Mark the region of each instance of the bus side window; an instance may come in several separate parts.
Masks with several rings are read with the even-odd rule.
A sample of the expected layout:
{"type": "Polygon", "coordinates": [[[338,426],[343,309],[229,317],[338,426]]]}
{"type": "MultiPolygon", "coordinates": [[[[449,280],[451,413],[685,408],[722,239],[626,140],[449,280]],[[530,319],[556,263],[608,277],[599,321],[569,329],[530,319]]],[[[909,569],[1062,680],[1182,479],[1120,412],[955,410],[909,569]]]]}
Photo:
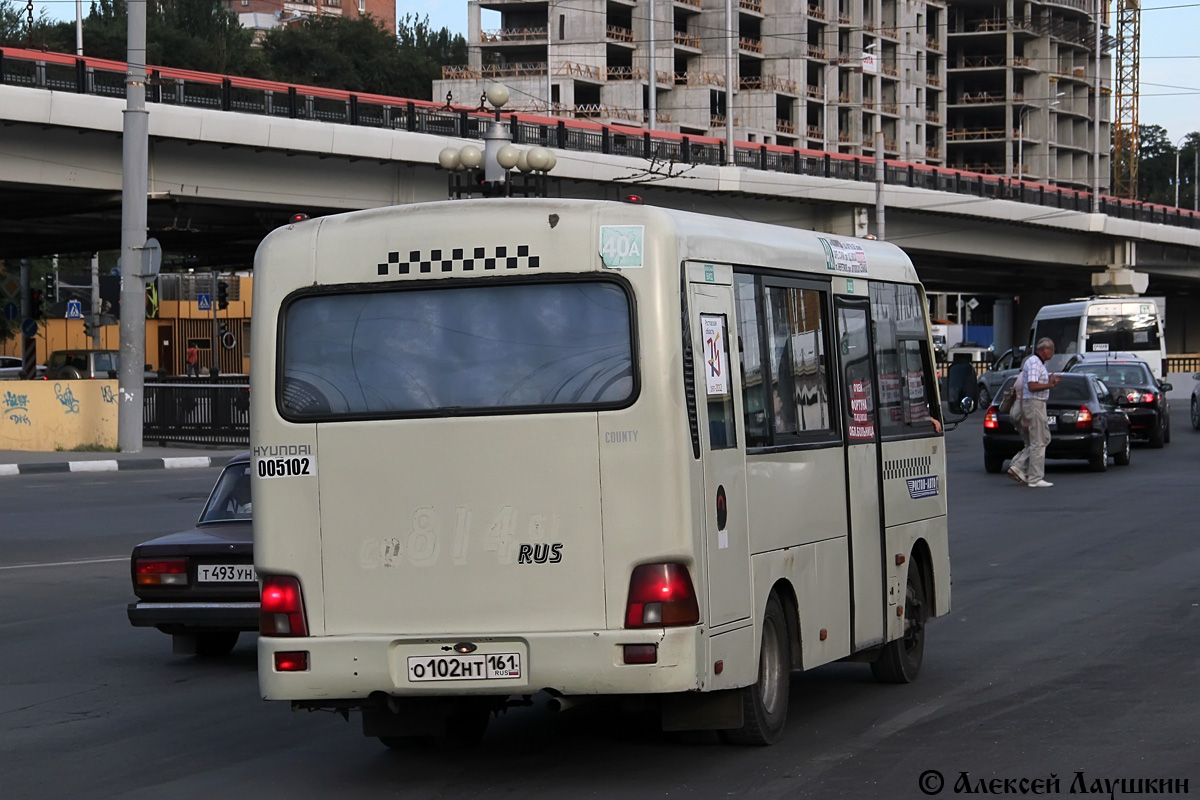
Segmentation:
{"type": "Polygon", "coordinates": [[[762,354],[763,341],[760,332],[761,321],[757,299],[758,295],[755,276],[743,273],[734,273],[735,300],[737,313],[739,354],[740,359],[746,446],[750,448],[768,446],[771,442],[768,424],[773,415],[766,400],[762,354]]]}
{"type": "Polygon", "coordinates": [[[932,419],[941,416],[932,399],[932,362],[925,340],[924,307],[916,287],[876,282],[871,285],[872,316],[875,327],[875,351],[879,380],[879,415],[881,434],[885,436],[935,432],[932,419]]]}

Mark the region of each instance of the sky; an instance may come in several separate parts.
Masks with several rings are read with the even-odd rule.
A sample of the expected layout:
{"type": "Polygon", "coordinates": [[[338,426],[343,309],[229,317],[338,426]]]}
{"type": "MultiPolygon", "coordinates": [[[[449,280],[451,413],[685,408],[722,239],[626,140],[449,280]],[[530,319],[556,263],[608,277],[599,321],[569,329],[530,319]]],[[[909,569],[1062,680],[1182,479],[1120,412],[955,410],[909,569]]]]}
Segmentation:
{"type": "MultiPolygon", "coordinates": [[[[1195,35],[1200,28],[1200,0],[1143,0],[1141,27],[1141,55],[1139,121],[1142,125],[1155,124],[1165,128],[1171,141],[1175,144],[1189,132],[1200,131],[1200,39],[1195,35]]],[[[435,28],[448,27],[452,32],[467,34],[467,0],[397,0],[397,17],[412,13],[427,17],[435,28]]],[[[75,0],[35,0],[36,6],[45,8],[51,17],[57,19],[75,18],[75,0]]],[[[1109,32],[1116,35],[1115,3],[1110,18],[1113,24],[1109,32]]],[[[85,13],[91,0],[85,0],[85,13]]]]}

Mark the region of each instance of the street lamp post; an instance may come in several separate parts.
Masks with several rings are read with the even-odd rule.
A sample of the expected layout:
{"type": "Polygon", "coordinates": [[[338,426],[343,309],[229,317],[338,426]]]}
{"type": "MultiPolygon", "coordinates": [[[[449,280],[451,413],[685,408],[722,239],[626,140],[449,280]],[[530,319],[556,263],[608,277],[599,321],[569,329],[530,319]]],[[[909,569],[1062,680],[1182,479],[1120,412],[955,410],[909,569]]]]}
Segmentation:
{"type": "Polygon", "coordinates": [[[1186,140],[1187,134],[1179,138],[1175,144],[1176,153],[1175,162],[1175,200],[1174,204],[1175,208],[1179,208],[1180,200],[1180,159],[1181,151],[1179,146],[1186,140]]]}

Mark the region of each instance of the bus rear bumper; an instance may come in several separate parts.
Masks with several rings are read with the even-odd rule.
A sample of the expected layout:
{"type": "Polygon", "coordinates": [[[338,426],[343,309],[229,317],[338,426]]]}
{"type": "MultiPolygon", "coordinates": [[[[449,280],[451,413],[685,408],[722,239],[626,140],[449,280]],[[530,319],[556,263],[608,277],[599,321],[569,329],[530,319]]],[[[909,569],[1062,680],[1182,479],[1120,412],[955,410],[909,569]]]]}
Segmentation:
{"type": "Polygon", "coordinates": [[[392,636],[260,637],[258,641],[258,670],[261,696],[268,700],[308,701],[305,705],[352,705],[379,692],[394,696],[507,695],[531,694],[546,688],[567,695],[670,693],[700,689],[702,665],[707,648],[702,627],[694,627],[640,630],[548,632],[519,636],[396,637],[392,636]],[[472,670],[489,670],[487,656],[520,657],[520,677],[413,679],[417,673],[427,676],[436,672],[438,658],[455,658],[470,646],[475,648],[465,655],[482,656],[485,664],[472,670]],[[625,664],[625,645],[654,645],[656,658],[653,664],[625,664]],[[290,654],[306,652],[307,669],[281,672],[276,663],[295,659],[275,654],[290,654]]]}

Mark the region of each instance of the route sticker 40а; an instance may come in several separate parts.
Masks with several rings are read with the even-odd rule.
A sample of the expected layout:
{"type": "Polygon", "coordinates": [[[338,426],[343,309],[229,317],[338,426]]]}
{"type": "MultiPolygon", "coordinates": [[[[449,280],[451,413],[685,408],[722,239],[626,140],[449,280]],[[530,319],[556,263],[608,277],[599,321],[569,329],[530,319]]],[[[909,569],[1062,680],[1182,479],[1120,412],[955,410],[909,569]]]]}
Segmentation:
{"type": "Polygon", "coordinates": [[[306,477],[316,475],[316,458],[311,456],[292,456],[289,457],[259,458],[255,460],[255,474],[260,478],[306,477]]]}

